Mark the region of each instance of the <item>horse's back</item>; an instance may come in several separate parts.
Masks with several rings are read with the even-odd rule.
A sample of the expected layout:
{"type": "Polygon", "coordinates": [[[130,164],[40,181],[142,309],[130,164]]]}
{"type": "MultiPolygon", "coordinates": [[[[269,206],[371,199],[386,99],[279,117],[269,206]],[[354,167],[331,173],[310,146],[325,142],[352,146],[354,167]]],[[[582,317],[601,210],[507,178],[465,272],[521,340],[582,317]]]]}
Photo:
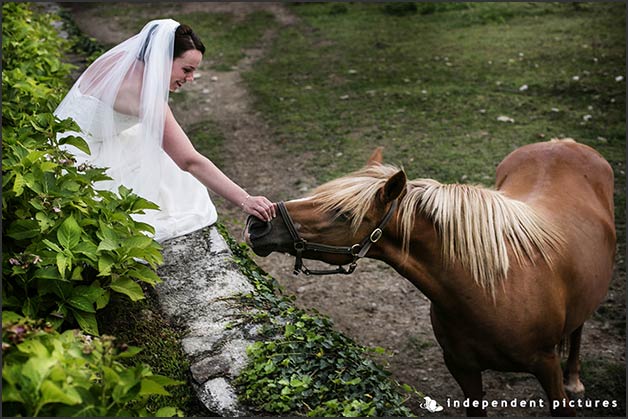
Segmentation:
{"type": "Polygon", "coordinates": [[[599,212],[599,216],[607,218],[610,222],[614,222],[613,192],[614,188],[613,172],[608,162],[594,149],[586,145],[570,140],[554,140],[546,142],[530,144],[517,149],[507,156],[496,169],[496,187],[513,198],[528,202],[533,206],[535,201],[548,201],[555,205],[554,201],[573,203],[572,207],[577,209],[586,206],[599,212]]]}
{"type": "Polygon", "coordinates": [[[564,237],[565,248],[560,251],[557,269],[566,290],[566,329],[573,329],[588,317],[605,296],[612,276],[616,241],[613,198],[614,185],[613,172],[608,162],[593,148],[570,140],[553,141],[531,144],[515,150],[503,160],[497,168],[496,187],[510,197],[527,203],[550,221],[564,237]]]}

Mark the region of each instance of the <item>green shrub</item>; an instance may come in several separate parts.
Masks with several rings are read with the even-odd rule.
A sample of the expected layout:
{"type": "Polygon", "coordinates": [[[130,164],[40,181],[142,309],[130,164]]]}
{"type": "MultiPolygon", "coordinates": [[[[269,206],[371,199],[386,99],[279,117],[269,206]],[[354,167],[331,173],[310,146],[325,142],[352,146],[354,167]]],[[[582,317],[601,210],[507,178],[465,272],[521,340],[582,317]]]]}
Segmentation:
{"type": "Polygon", "coordinates": [[[132,301],[145,297],[137,280],[153,285],[160,280],[153,270],[162,260],[159,244],[143,233],[154,231],[151,226],[134,221],[131,216],[157,206],[120,187],[119,194],[94,190],[94,182],[108,179],[103,170],[84,164],[76,166],[73,156],[59,147],[63,144],[71,144],[89,153],[85,140],[75,136],[58,139],[58,134],[79,129],[71,120],[60,121],[52,114],[67,86],[68,66],[61,64],[60,57],[67,44],[54,33],[48,15],[34,15],[25,4],[8,3],[3,5],[3,85],[2,158],[3,308],[13,309],[31,318],[43,317],[57,328],[67,319],[90,334],[99,335],[95,313],[106,306],[112,291],[127,295],[132,301]]]}
{"type": "Polygon", "coordinates": [[[112,336],[92,337],[75,330],[69,330],[60,334],[50,327],[44,327],[10,312],[4,312],[2,333],[3,367],[2,398],[3,414],[7,416],[47,416],[80,416],[154,416],[163,417],[183,414],[172,407],[164,407],[155,412],[147,412],[146,405],[149,396],[169,394],[165,387],[181,383],[162,376],[153,374],[148,366],[142,363],[128,368],[121,363],[120,359],[132,357],[139,352],[140,348],[123,346],[116,347],[112,336]]]}

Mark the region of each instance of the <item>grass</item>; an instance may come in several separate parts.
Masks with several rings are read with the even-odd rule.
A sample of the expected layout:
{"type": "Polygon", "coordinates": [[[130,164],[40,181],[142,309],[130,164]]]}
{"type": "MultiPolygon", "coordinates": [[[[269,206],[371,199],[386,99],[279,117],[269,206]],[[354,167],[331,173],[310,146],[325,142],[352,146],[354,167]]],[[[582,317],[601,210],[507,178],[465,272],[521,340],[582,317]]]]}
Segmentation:
{"type": "Polygon", "coordinates": [[[148,9],[146,4],[130,3],[109,3],[105,5],[91,4],[85,4],[81,7],[93,9],[93,13],[102,17],[115,19],[117,27],[135,35],[149,20],[156,19],[171,18],[181,23],[189,25],[203,41],[206,48],[205,56],[211,69],[219,71],[230,71],[244,56],[243,49],[253,47],[261,37],[264,30],[274,27],[276,24],[272,15],[264,12],[257,12],[248,14],[242,19],[227,13],[208,13],[202,12],[182,13],[180,7],[164,4],[152,4],[148,9]]]}
{"type": "Polygon", "coordinates": [[[256,44],[264,30],[274,26],[274,19],[271,14],[260,12],[251,14],[242,20],[235,19],[231,14],[218,14],[200,13],[172,16],[175,20],[190,25],[203,41],[206,48],[205,56],[210,68],[217,71],[229,71],[244,57],[243,48],[250,48],[256,44]]]}
{"type": "Polygon", "coordinates": [[[624,416],[626,410],[625,381],[626,373],[625,362],[612,362],[604,359],[592,358],[584,358],[582,361],[582,380],[586,388],[585,400],[616,401],[617,406],[605,408],[601,406],[585,410],[587,416],[624,416]]]}
{"type": "Polygon", "coordinates": [[[329,14],[329,4],[301,5],[292,9],[302,17],[302,25],[282,31],[271,54],[246,77],[258,100],[258,104],[274,122],[281,144],[293,153],[321,150],[305,170],[316,174],[321,183],[360,166],[373,147],[385,144],[388,161],[404,165],[411,177],[434,177],[447,182],[461,181],[491,183],[495,166],[506,154],[519,145],[557,136],[570,136],[596,147],[608,158],[618,163],[624,160],[624,82],[616,82],[615,77],[624,74],[624,20],[620,5],[594,5],[581,12],[563,5],[539,4],[487,4],[473,3],[466,9],[400,18],[383,14],[380,5],[352,4],[344,14],[329,14]],[[497,122],[499,115],[513,117],[515,124],[497,122]],[[593,115],[587,123],[582,116],[593,115]]]}

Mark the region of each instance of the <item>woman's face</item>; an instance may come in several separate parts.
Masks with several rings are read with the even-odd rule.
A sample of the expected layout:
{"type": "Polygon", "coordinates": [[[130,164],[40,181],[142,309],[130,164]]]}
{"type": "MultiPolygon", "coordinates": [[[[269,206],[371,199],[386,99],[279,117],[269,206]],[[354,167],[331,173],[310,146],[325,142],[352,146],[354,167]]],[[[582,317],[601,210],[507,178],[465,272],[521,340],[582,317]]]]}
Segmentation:
{"type": "Polygon", "coordinates": [[[192,49],[184,52],[181,56],[174,59],[171,74],[169,90],[173,93],[175,91],[188,81],[194,81],[194,72],[198,67],[202,59],[202,52],[192,49]]]}

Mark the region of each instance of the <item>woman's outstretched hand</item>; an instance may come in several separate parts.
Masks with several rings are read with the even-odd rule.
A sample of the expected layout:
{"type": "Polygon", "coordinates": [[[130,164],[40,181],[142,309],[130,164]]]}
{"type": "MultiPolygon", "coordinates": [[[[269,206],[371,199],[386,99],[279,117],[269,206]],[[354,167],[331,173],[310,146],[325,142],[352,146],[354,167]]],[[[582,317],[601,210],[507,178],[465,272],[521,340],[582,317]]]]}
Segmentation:
{"type": "Polygon", "coordinates": [[[241,204],[242,210],[249,214],[253,215],[262,220],[267,221],[271,221],[276,215],[276,205],[269,200],[263,196],[247,196],[245,200],[241,204]]]}

